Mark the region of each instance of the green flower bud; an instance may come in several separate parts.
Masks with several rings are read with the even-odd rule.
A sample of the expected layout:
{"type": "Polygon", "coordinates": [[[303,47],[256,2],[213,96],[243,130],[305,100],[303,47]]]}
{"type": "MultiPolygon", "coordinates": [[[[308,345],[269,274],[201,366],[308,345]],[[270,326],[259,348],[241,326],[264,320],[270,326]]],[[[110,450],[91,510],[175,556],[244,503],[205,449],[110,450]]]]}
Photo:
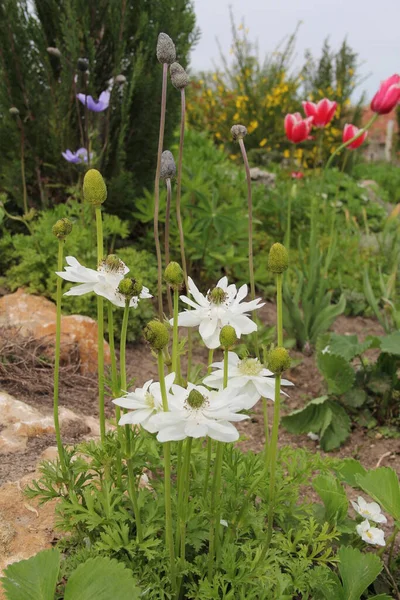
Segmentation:
{"type": "Polygon", "coordinates": [[[288,267],[288,253],[286,249],[283,245],[279,243],[274,243],[271,248],[268,257],[268,269],[276,274],[280,274],[284,272],[288,267]]]}
{"type": "Polygon", "coordinates": [[[207,297],[208,301],[214,304],[221,304],[226,300],[227,296],[226,292],[221,288],[217,287],[215,287],[210,291],[208,292],[207,297]]]}
{"type": "Polygon", "coordinates": [[[182,285],[184,280],[184,276],[183,271],[180,265],[176,262],[171,261],[167,266],[164,272],[164,279],[168,285],[175,289],[179,289],[182,285]]]}
{"type": "Polygon", "coordinates": [[[202,407],[206,401],[206,398],[198,391],[194,389],[189,393],[189,395],[186,401],[189,406],[194,409],[198,409],[202,407]]]}
{"type": "Polygon", "coordinates": [[[118,292],[124,296],[125,298],[130,300],[131,298],[139,296],[142,290],[142,283],[134,278],[126,277],[120,281],[118,288],[118,292]]]}
{"type": "Polygon", "coordinates": [[[107,188],[103,178],[101,174],[97,169],[91,169],[86,172],[84,179],[83,186],[83,193],[85,201],[95,206],[99,206],[104,203],[107,197],[107,188]]]}
{"type": "Polygon", "coordinates": [[[175,62],[170,65],[170,71],[171,81],[173,85],[176,89],[181,90],[185,88],[189,83],[189,78],[185,70],[178,62],[175,62]]]}
{"type": "Polygon", "coordinates": [[[160,321],[152,320],[146,326],[143,331],[146,341],[148,341],[152,349],[156,351],[160,351],[168,345],[169,339],[169,333],[168,329],[165,324],[161,323],[160,321]]]}
{"type": "Polygon", "coordinates": [[[73,226],[71,221],[67,218],[62,218],[55,223],[52,228],[52,232],[59,240],[63,240],[71,233],[73,226]]]}
{"type": "Polygon", "coordinates": [[[233,347],[236,343],[238,339],[234,327],[230,325],[225,325],[227,326],[222,327],[220,334],[220,345],[224,350],[228,350],[233,347]]]}
{"type": "Polygon", "coordinates": [[[237,141],[244,138],[247,134],[247,129],[244,125],[238,124],[231,126],[231,132],[233,139],[233,141],[237,141]]]}
{"type": "Polygon", "coordinates": [[[290,367],[291,361],[288,351],[283,347],[277,347],[268,352],[267,363],[267,368],[271,371],[276,374],[280,374],[286,370],[290,367]]]}
{"type": "Polygon", "coordinates": [[[161,157],[160,172],[160,178],[164,180],[174,178],[176,175],[176,167],[173,155],[169,150],[164,150],[161,157]]]}
{"type": "Polygon", "coordinates": [[[171,38],[165,33],[160,33],[158,37],[156,53],[158,61],[163,64],[164,63],[171,64],[175,62],[176,58],[176,51],[175,46],[171,38]]]}

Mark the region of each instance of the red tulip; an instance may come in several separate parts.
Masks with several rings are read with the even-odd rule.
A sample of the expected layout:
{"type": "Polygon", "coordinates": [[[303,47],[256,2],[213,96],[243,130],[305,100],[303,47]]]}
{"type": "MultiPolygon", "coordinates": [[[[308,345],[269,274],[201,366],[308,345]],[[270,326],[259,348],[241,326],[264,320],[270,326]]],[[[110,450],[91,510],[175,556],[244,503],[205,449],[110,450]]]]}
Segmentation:
{"type": "Polygon", "coordinates": [[[291,171],[291,177],[294,179],[302,179],[304,177],[304,173],[302,172],[297,171],[293,171],[292,173],[291,171]]]}
{"type": "Polygon", "coordinates": [[[400,101],[400,75],[394,74],[382,83],[378,91],[373,98],[371,104],[371,110],[374,112],[382,115],[391,112],[400,101]]]}
{"type": "Polygon", "coordinates": [[[311,130],[313,119],[312,117],[307,118],[303,119],[300,113],[296,113],[292,114],[287,114],[284,121],[284,126],[286,135],[289,140],[297,144],[307,139],[311,130]]]}
{"type": "Polygon", "coordinates": [[[302,102],[305,113],[307,117],[314,117],[313,125],[320,128],[324,127],[333,119],[337,106],[337,102],[324,98],[316,104],[312,102],[306,101],[302,102]]]}
{"type": "MultiPolygon", "coordinates": [[[[343,143],[345,143],[357,135],[360,129],[351,124],[345,124],[343,132],[342,139],[343,143]]],[[[368,134],[367,130],[363,134],[347,146],[348,149],[356,149],[362,145],[368,134]]]]}

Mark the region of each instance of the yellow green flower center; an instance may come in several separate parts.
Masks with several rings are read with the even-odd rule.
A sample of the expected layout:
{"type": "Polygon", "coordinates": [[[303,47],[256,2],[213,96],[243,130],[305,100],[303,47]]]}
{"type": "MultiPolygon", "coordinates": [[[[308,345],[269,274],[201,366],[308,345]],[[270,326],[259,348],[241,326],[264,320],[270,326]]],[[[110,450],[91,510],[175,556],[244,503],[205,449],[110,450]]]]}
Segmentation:
{"type": "Polygon", "coordinates": [[[189,394],[188,398],[187,399],[187,404],[193,409],[198,409],[202,407],[205,403],[206,402],[206,398],[199,392],[197,390],[193,389],[189,394]]]}
{"type": "Polygon", "coordinates": [[[154,397],[151,393],[147,392],[145,394],[145,401],[147,406],[151,409],[155,409],[155,401],[154,397]]]}
{"type": "Polygon", "coordinates": [[[246,358],[239,362],[238,368],[241,374],[249,376],[255,376],[259,375],[263,367],[259,360],[255,358],[246,358]]]}
{"type": "Polygon", "coordinates": [[[208,298],[209,302],[210,302],[217,305],[221,304],[226,300],[227,296],[226,292],[221,288],[219,287],[214,287],[208,294],[208,298]]]}

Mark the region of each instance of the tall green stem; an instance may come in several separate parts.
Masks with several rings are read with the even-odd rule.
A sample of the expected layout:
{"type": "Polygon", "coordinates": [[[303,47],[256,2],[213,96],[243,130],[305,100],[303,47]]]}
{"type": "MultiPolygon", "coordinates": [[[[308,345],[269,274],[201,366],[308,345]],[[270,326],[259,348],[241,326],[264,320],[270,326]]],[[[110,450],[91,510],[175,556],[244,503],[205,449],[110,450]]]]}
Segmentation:
{"type": "MultiPolygon", "coordinates": [[[[103,443],[105,439],[105,421],[104,398],[104,301],[103,297],[97,295],[97,308],[98,330],[98,385],[99,407],[100,430],[101,440],[103,443]]],[[[101,209],[101,206],[96,206],[95,210],[96,218],[97,242],[97,256],[98,264],[100,264],[103,259],[103,229],[101,209]]]]}
{"type": "Polygon", "coordinates": [[[159,319],[162,320],[163,316],[162,291],[162,260],[159,233],[159,197],[160,177],[161,157],[163,149],[165,121],[167,90],[167,82],[168,64],[164,62],[163,67],[162,89],[161,104],[161,109],[158,147],[154,194],[154,233],[156,249],[158,273],[158,283],[157,287],[158,305],[158,309],[159,319]]]}
{"type": "MultiPolygon", "coordinates": [[[[248,252],[249,274],[251,297],[253,301],[255,298],[255,279],[254,272],[253,249],[253,214],[252,193],[250,169],[246,150],[243,139],[239,139],[239,144],[241,151],[245,168],[247,185],[248,215],[248,252]]],[[[256,329],[255,334],[256,354],[259,358],[258,334],[256,329]]],[[[254,320],[256,323],[256,312],[254,309],[252,315],[254,320]]]]}
{"type": "MultiPolygon", "coordinates": [[[[215,463],[212,493],[211,506],[213,513],[211,521],[209,546],[208,569],[208,577],[210,581],[213,575],[214,561],[214,555],[218,560],[219,553],[220,535],[219,537],[221,510],[221,499],[220,495],[222,476],[222,470],[224,446],[224,442],[217,442],[216,459],[215,463]]],[[[228,350],[224,350],[224,363],[223,384],[224,390],[227,386],[228,382],[228,361],[229,355],[228,350]]]]}
{"type": "Polygon", "coordinates": [[[24,215],[27,215],[28,211],[27,194],[26,180],[25,171],[25,149],[24,134],[24,130],[21,125],[20,132],[20,143],[21,165],[21,177],[23,189],[23,203],[24,215]]]}
{"type": "MultiPolygon", "coordinates": [[[[212,450],[212,439],[208,436],[206,440],[207,450],[207,454],[205,472],[204,482],[203,489],[203,496],[205,499],[207,494],[208,488],[209,478],[211,466],[212,450]]],[[[212,367],[211,367],[213,360],[214,350],[209,348],[208,362],[207,375],[210,375],[212,367]]]]}
{"type": "Polygon", "coordinates": [[[334,157],[340,152],[364,134],[372,125],[378,117],[378,114],[374,114],[365,126],[359,130],[357,134],[346,142],[342,144],[332,153],[325,166],[325,170],[329,168],[332,162],[334,157]]]}
{"type": "MultiPolygon", "coordinates": [[[[56,307],[56,330],[55,353],[54,380],[54,385],[53,408],[55,432],[59,458],[62,471],[65,475],[66,469],[64,452],[64,448],[62,442],[59,421],[59,379],[60,357],[61,333],[61,310],[62,288],[62,278],[57,276],[56,307]]],[[[63,250],[64,240],[58,240],[58,254],[57,269],[59,272],[63,270],[63,250]]]]}
{"type": "Polygon", "coordinates": [[[180,541],[180,557],[181,569],[183,572],[185,560],[186,538],[187,507],[190,487],[190,461],[193,438],[189,437],[186,440],[186,444],[182,470],[183,484],[183,494],[180,506],[178,507],[179,513],[180,541]]]}
{"type": "MultiPolygon", "coordinates": [[[[111,389],[113,398],[118,397],[120,391],[119,387],[117,365],[115,349],[113,312],[112,309],[112,303],[108,301],[108,324],[109,342],[111,358],[111,389]]],[[[122,449],[122,444],[121,429],[118,424],[120,419],[121,413],[119,406],[115,405],[115,409],[117,430],[117,434],[120,447],[122,449]]],[[[117,479],[120,485],[122,474],[122,464],[120,451],[118,451],[117,462],[117,479]]]]}
{"type": "MultiPolygon", "coordinates": [[[[171,202],[172,193],[171,184],[171,179],[167,177],[166,182],[167,196],[166,207],[165,230],[165,265],[167,266],[170,262],[170,224],[171,202]]],[[[172,304],[171,291],[169,286],[167,286],[167,297],[169,312],[170,315],[172,315],[172,304]]]]}
{"type": "MultiPolygon", "coordinates": [[[[128,477],[128,484],[129,494],[132,504],[136,523],[137,539],[140,544],[143,540],[143,533],[137,494],[136,484],[133,465],[133,459],[131,456],[131,446],[130,425],[125,425],[126,439],[126,446],[128,477]]],[[[120,367],[121,389],[123,391],[127,391],[126,362],[126,346],[127,332],[129,317],[129,306],[130,300],[126,299],[121,330],[120,349],[120,367]]]]}
{"type": "MultiPolygon", "coordinates": [[[[176,580],[175,557],[172,521],[171,485],[171,446],[170,442],[165,442],[163,446],[164,448],[164,490],[166,534],[166,544],[170,559],[170,574],[173,590],[176,591],[176,580]]],[[[168,403],[166,386],[165,382],[164,365],[164,360],[162,351],[158,351],[158,370],[163,407],[164,412],[168,412],[168,403]]]]}
{"type": "Polygon", "coordinates": [[[179,290],[174,288],[173,297],[173,330],[172,353],[172,370],[176,375],[175,381],[180,384],[179,378],[178,359],[178,344],[179,340],[178,335],[178,322],[179,300],[179,290]]]}

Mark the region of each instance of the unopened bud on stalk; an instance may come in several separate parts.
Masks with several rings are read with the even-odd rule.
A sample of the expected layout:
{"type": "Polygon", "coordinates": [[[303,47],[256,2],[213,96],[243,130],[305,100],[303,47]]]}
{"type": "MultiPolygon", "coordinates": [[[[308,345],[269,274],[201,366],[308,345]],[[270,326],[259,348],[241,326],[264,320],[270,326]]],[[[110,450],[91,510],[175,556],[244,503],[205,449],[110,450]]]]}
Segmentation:
{"type": "Polygon", "coordinates": [[[99,206],[104,203],[107,197],[107,188],[103,178],[101,174],[98,170],[94,169],[89,169],[85,175],[83,185],[83,193],[85,201],[95,206],[99,206]]]}
{"type": "Polygon", "coordinates": [[[89,62],[87,58],[78,58],[77,65],[78,70],[82,72],[87,72],[89,68],[89,62]]]}
{"type": "Polygon", "coordinates": [[[220,345],[224,350],[228,350],[233,347],[236,343],[238,339],[234,327],[230,325],[225,325],[227,326],[222,327],[220,334],[220,345]]]}
{"type": "Polygon", "coordinates": [[[159,321],[153,320],[146,325],[143,331],[144,337],[149,343],[152,349],[156,351],[160,351],[168,345],[169,339],[169,332],[165,324],[159,321]]]}
{"type": "Polygon", "coordinates": [[[139,296],[141,292],[143,286],[142,286],[141,282],[133,278],[126,277],[120,281],[118,288],[118,292],[124,296],[128,300],[132,299],[131,298],[139,296]]]}
{"type": "Polygon", "coordinates": [[[160,33],[158,37],[156,53],[158,61],[163,64],[164,63],[171,64],[175,62],[176,58],[176,51],[174,43],[170,37],[165,33],[160,33]]]}
{"type": "Polygon", "coordinates": [[[268,257],[268,269],[272,272],[276,274],[280,274],[284,272],[288,268],[288,264],[289,260],[288,257],[288,253],[286,249],[283,245],[279,243],[274,243],[271,248],[268,257]]]}
{"type": "Polygon", "coordinates": [[[17,107],[14,106],[9,109],[9,113],[13,116],[15,116],[19,115],[19,111],[17,107]]]}
{"type": "Polygon", "coordinates": [[[61,56],[61,53],[59,49],[55,47],[47,47],[47,49],[46,49],[49,54],[58,58],[62,57],[61,56]]]}
{"type": "Polygon", "coordinates": [[[185,70],[178,62],[175,62],[170,65],[170,71],[171,81],[173,85],[176,89],[181,90],[185,88],[189,83],[189,79],[188,75],[185,70]]]}
{"type": "Polygon", "coordinates": [[[182,285],[184,280],[184,276],[183,271],[180,265],[176,262],[172,261],[167,266],[164,272],[164,278],[167,284],[174,289],[179,289],[182,285]]]}
{"type": "Polygon", "coordinates": [[[267,368],[275,374],[279,375],[290,367],[291,361],[288,351],[283,347],[277,347],[268,352],[267,363],[267,368]]]}
{"type": "Polygon", "coordinates": [[[123,74],[120,74],[115,77],[115,82],[119,84],[121,84],[126,83],[127,79],[126,78],[123,74]]]}
{"type": "Polygon", "coordinates": [[[247,134],[247,129],[244,125],[238,124],[231,126],[231,132],[233,139],[233,141],[237,141],[244,138],[247,134]]]}
{"type": "Polygon", "coordinates": [[[52,228],[52,232],[59,240],[63,240],[71,233],[73,226],[71,221],[67,218],[62,218],[55,223],[52,228]]]}
{"type": "Polygon", "coordinates": [[[167,179],[171,179],[176,176],[176,167],[173,155],[169,150],[165,150],[162,154],[161,158],[160,173],[160,178],[165,180],[167,179]]]}

